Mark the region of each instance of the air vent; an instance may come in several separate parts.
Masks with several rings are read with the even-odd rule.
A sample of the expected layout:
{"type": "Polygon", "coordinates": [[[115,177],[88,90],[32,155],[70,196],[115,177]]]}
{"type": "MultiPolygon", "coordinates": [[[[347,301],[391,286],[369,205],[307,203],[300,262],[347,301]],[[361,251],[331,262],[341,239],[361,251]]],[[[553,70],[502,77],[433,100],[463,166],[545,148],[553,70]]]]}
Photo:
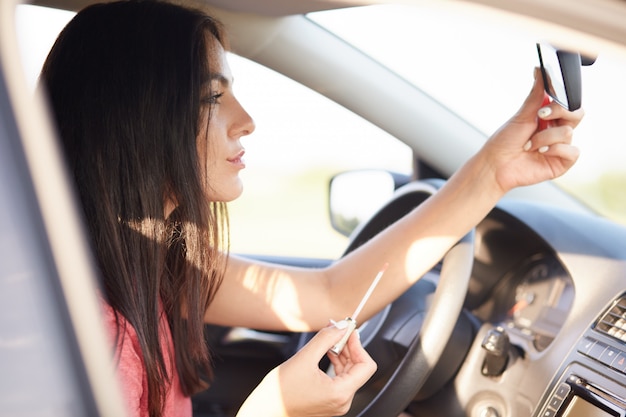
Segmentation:
{"type": "Polygon", "coordinates": [[[623,296],[616,301],[612,308],[611,308],[601,317],[596,326],[596,330],[626,343],[626,296],[623,296]]]}

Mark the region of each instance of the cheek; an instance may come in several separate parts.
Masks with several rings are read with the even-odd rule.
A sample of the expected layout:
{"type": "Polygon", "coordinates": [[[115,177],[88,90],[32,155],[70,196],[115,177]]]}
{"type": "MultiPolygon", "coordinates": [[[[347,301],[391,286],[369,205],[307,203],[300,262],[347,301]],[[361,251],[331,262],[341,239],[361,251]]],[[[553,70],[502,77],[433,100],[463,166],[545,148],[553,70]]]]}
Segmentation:
{"type": "Polygon", "coordinates": [[[203,144],[198,147],[202,149],[199,154],[199,161],[202,177],[208,184],[209,188],[214,187],[220,182],[220,169],[217,163],[216,151],[215,147],[212,143],[211,138],[206,136],[199,141],[203,144]]]}
{"type": "Polygon", "coordinates": [[[207,146],[209,134],[208,129],[208,115],[206,112],[202,112],[199,118],[197,131],[196,142],[196,148],[198,156],[199,161],[203,161],[206,160],[207,152],[207,146]]]}
{"type": "Polygon", "coordinates": [[[224,106],[218,106],[212,111],[210,124],[208,121],[208,112],[202,115],[201,120],[199,133],[196,139],[198,156],[201,167],[203,179],[205,182],[206,192],[209,200],[214,201],[228,202],[236,199],[243,193],[243,186],[238,170],[234,170],[226,161],[228,145],[228,138],[225,129],[226,127],[219,115],[219,109],[224,106]]]}
{"type": "Polygon", "coordinates": [[[208,123],[208,112],[204,112],[201,116],[198,130],[198,134],[196,138],[196,146],[199,164],[203,170],[203,174],[206,176],[209,172],[206,172],[209,168],[215,162],[217,154],[215,147],[217,136],[215,132],[216,128],[215,123],[208,123]]]}

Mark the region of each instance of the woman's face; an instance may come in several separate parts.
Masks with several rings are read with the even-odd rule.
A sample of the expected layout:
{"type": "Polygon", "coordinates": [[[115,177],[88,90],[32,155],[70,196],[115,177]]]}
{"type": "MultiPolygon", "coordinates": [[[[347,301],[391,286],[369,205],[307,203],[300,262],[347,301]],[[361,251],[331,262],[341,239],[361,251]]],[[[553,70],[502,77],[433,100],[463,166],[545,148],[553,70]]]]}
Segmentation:
{"type": "Polygon", "coordinates": [[[211,73],[210,78],[205,84],[201,93],[202,104],[200,118],[200,126],[197,142],[200,161],[205,161],[207,190],[210,201],[230,202],[240,196],[243,190],[243,185],[238,173],[246,167],[243,160],[244,148],[240,142],[240,138],[253,132],[255,127],[252,119],[234,96],[232,87],[233,79],[226,57],[226,53],[220,43],[211,37],[212,46],[209,55],[211,73]]]}

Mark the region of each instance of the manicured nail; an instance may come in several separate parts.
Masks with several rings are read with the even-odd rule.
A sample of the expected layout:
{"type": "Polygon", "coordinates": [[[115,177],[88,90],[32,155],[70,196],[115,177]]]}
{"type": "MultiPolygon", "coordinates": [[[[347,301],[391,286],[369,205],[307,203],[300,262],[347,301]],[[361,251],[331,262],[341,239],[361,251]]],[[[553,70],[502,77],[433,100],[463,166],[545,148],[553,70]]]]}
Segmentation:
{"type": "Polygon", "coordinates": [[[524,149],[525,151],[529,151],[533,146],[533,142],[534,141],[530,140],[524,144],[524,149]]]}
{"type": "Polygon", "coordinates": [[[544,153],[548,151],[549,147],[549,146],[545,145],[547,146],[543,146],[538,149],[539,154],[540,153],[544,153]]]}
{"type": "Polygon", "coordinates": [[[335,321],[331,319],[330,321],[337,329],[342,330],[348,327],[348,322],[345,320],[341,320],[338,322],[335,321]]]}
{"type": "Polygon", "coordinates": [[[551,115],[552,111],[552,109],[551,108],[546,106],[547,107],[543,107],[538,110],[538,116],[543,119],[551,115]]]}
{"type": "Polygon", "coordinates": [[[533,141],[529,140],[524,144],[523,149],[525,151],[529,151],[532,146],[532,142],[533,141]]]}

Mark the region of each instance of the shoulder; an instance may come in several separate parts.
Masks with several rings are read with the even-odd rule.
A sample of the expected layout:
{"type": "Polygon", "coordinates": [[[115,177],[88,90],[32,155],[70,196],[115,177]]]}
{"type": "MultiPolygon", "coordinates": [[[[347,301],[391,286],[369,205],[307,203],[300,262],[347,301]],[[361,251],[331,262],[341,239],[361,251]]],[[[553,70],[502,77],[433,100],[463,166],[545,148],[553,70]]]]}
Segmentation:
{"type": "Polygon", "coordinates": [[[101,304],[104,326],[112,346],[114,346],[116,357],[120,352],[125,352],[129,353],[134,352],[138,360],[142,360],[141,350],[136,332],[132,325],[120,314],[115,311],[106,301],[102,300],[101,304]]]}
{"type": "Polygon", "coordinates": [[[147,378],[143,362],[143,358],[137,335],[133,327],[104,300],[101,303],[104,325],[112,347],[113,359],[119,384],[129,408],[130,416],[142,416],[141,410],[147,410],[147,378]]]}

